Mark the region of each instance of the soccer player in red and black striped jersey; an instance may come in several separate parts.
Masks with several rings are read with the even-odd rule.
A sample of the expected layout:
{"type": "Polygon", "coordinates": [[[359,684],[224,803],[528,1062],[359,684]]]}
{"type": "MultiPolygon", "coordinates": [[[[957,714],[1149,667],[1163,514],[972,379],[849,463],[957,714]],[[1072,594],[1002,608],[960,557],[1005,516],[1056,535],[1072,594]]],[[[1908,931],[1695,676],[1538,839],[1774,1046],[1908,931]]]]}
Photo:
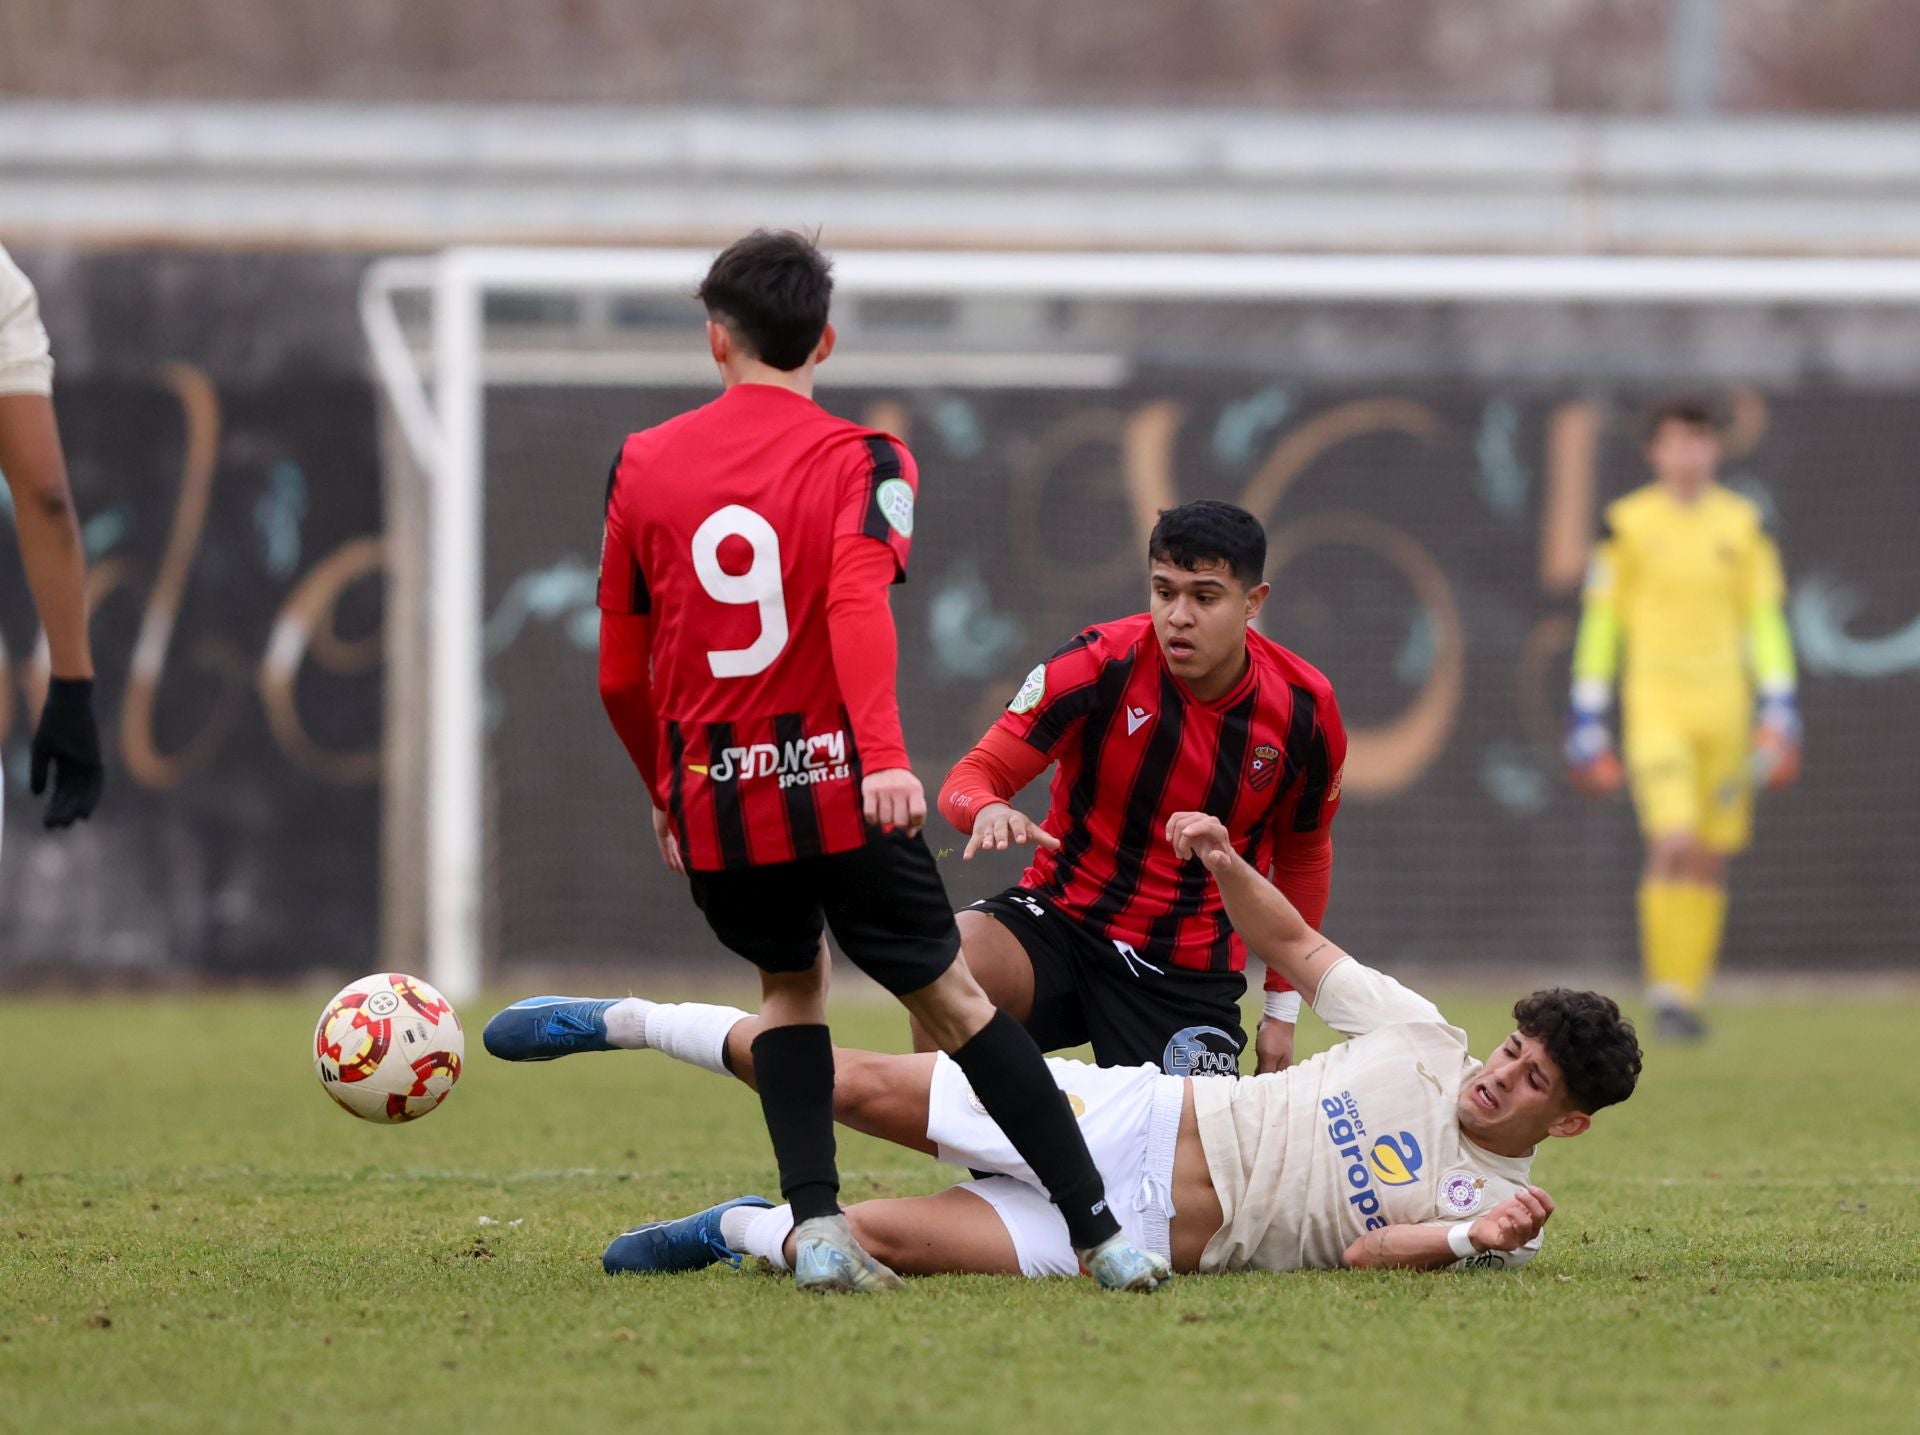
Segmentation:
{"type": "MultiPolygon", "coordinates": [[[[969,840],[964,856],[1032,844],[1037,849],[1019,884],[958,915],[970,963],[988,994],[1050,1050],[1091,1042],[1099,1065],[1154,1064],[1175,1075],[1235,1074],[1246,1037],[1238,1016],[1246,954],[1203,867],[1153,839],[1177,810],[1205,810],[1225,823],[1236,849],[1317,926],[1325,915],[1346,738],[1330,683],[1317,669],[1248,626],[1266,600],[1264,531],[1251,513],[1210,499],[1163,511],[1149,539],[1150,612],[1089,627],[1030,673],[1006,712],[947,778],[939,808],[969,840]],[[1010,798],[1057,761],[1047,820],[1038,825],[1011,807],[1010,798]]],[[[1271,973],[1255,1055],[1262,1074],[1288,1065],[1300,998],[1271,973]]]]}
{"type": "MultiPolygon", "coordinates": [[[[942,881],[924,841],[925,793],[909,768],[895,693],[897,649],[887,590],[906,576],[918,477],[904,444],[829,414],[812,401],[815,368],[832,353],[829,262],[799,234],[756,232],[719,255],[701,287],[711,351],[725,386],[719,399],[625,440],[608,480],[600,589],[602,700],[653,797],[655,831],[668,866],[688,876],[693,896],[720,942],[761,969],[765,1021],[753,1051],[783,1189],[798,1223],[796,1278],[802,1289],[884,1290],[898,1279],[859,1248],[838,1206],[832,1107],[833,1060],[825,1013],[828,926],[854,963],[888,988],[958,1066],[1052,1193],[1089,1270],[1107,1286],[1151,1291],[1169,1267],[1123,1238],[1081,1134],[1028,1032],[994,1007],[970,974],[942,881]]],[[[490,1053],[519,1061],[625,1046],[703,1047],[710,1007],[535,997],[497,1014],[485,1032],[490,1053]]]]}

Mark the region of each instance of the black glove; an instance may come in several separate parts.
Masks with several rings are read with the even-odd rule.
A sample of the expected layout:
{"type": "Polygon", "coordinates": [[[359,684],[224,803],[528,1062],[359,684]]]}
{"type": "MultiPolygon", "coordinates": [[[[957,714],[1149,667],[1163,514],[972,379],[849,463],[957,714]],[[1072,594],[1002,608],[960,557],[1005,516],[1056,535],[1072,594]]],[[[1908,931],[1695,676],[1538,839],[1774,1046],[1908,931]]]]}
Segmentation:
{"type": "Polygon", "coordinates": [[[52,678],[31,749],[31,792],[37,797],[46,790],[50,767],[54,767],[54,792],[45,816],[47,829],[62,829],[90,816],[101,796],[104,774],[92,704],[92,680],[52,678]]]}

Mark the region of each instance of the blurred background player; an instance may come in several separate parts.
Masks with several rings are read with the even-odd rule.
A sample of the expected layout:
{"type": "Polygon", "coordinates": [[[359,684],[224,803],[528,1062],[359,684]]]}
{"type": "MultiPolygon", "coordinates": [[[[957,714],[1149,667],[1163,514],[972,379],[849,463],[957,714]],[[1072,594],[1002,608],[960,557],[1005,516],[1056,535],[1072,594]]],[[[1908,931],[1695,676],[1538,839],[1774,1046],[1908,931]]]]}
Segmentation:
{"type": "MultiPolygon", "coordinates": [[[[1183,864],[1155,835],[1174,811],[1204,809],[1225,820],[1235,845],[1316,925],[1325,917],[1346,738],[1331,685],[1317,669],[1249,627],[1268,597],[1265,532],[1251,512],[1223,502],[1202,499],[1162,512],[1148,540],[1150,611],[1088,628],[1031,672],[1002,717],[947,777],[940,809],[968,840],[964,856],[1031,844],[1037,850],[1018,884],[958,914],[974,973],[998,1006],[1021,1019],[1047,1051],[1090,1043],[1100,1065],[1153,1064],[1174,1075],[1235,1075],[1246,1037],[1239,1018],[1247,949],[1228,924],[1216,889],[1196,863],[1183,864]],[[1047,820],[1036,824],[1009,805],[1015,795],[1057,761],[1047,820]]],[[[1257,1048],[1257,1072],[1279,1071],[1291,1058],[1300,997],[1270,968],[1257,1048]]]]}
{"type": "Polygon", "coordinates": [[[1795,701],[1795,662],[1783,609],[1784,585],[1779,557],[1755,503],[1719,485],[1720,441],[1712,414],[1702,403],[1672,401],[1651,415],[1644,452],[1655,479],[1607,507],[1606,536],[1592,558],[1575,650],[1567,755],[1577,786],[1596,795],[1617,788],[1623,776],[1606,723],[1617,673],[1620,681],[1624,754],[1647,854],[1638,896],[1643,965],[1660,1037],[1692,1041],[1705,1033],[1698,1009],[1718,957],[1727,908],[1727,861],[1750,841],[1754,787],[1782,788],[1796,779],[1800,765],[1801,725],[1795,701]]]}
{"type": "MultiPolygon", "coordinates": [[[[714,402],[626,439],[608,478],[600,587],[600,688],[608,714],[648,787],[661,854],[670,869],[687,874],[694,899],[720,942],[761,969],[763,1029],[752,1051],[782,1187],[799,1221],[794,1275],[801,1289],[881,1290],[898,1282],[856,1242],[839,1207],[832,1108],[833,1056],[826,1018],[829,926],[852,961],[895,995],[963,1072],[1051,1193],[1085,1265],[1105,1286],[1150,1291],[1171,1271],[1124,1239],[1086,1145],[1033,1040],[1016,1020],[996,1010],[969,972],[944,886],[924,839],[925,791],[909,768],[896,697],[897,641],[887,591],[906,576],[918,481],[911,454],[893,437],[835,417],[812,402],[815,368],[834,351],[829,261],[803,235],[756,231],[716,257],[701,287],[710,349],[725,390],[714,402]]],[[[712,1008],[678,1008],[684,1032],[649,1029],[646,1002],[535,997],[498,1014],[485,1031],[489,1052],[514,1061],[649,1044],[706,1043],[712,1008]]]]}
{"type": "MultiPolygon", "coordinates": [[[[4,474],[31,594],[46,636],[51,675],[31,750],[31,791],[38,797],[52,781],[53,793],[44,818],[47,828],[64,828],[91,815],[103,788],[103,770],[92,707],[93,667],[88,630],[85,552],[72,499],[52,399],[53,360],[32,283],[0,246],[0,474],[4,474]]],[[[4,805],[4,782],[0,780],[0,810],[4,805]]]]}

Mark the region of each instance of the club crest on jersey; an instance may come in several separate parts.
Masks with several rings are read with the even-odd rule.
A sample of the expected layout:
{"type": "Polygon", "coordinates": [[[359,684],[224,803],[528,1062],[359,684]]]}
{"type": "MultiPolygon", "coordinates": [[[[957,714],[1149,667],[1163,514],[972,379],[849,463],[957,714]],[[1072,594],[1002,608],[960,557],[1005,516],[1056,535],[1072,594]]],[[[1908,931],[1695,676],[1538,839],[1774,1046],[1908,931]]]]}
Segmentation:
{"type": "Polygon", "coordinates": [[[1447,1209],[1458,1214],[1469,1214],[1480,1206],[1482,1198],[1481,1193],[1487,1183],[1486,1178],[1477,1176],[1468,1171],[1458,1170],[1448,1174],[1441,1186],[1442,1200],[1447,1209]]]}
{"type": "Polygon", "coordinates": [[[903,479],[895,478],[880,483],[875,490],[875,502],[880,512],[890,527],[906,538],[913,535],[915,498],[913,487],[903,479]]]}
{"type": "Polygon", "coordinates": [[[723,748],[719,760],[711,764],[688,764],[688,770],[720,783],[754,778],[777,777],[780,789],[845,779],[852,776],[844,731],[806,737],[785,743],[761,743],[723,748]]]}
{"type": "Polygon", "coordinates": [[[1044,698],[1046,690],[1046,668],[1043,662],[1033,668],[1009,705],[1009,711],[1017,715],[1023,715],[1035,709],[1044,698]]]}
{"type": "Polygon", "coordinates": [[[1256,791],[1263,790],[1274,781],[1280,771],[1281,755],[1279,749],[1270,744],[1261,743],[1253,748],[1249,763],[1249,785],[1256,791]]]}

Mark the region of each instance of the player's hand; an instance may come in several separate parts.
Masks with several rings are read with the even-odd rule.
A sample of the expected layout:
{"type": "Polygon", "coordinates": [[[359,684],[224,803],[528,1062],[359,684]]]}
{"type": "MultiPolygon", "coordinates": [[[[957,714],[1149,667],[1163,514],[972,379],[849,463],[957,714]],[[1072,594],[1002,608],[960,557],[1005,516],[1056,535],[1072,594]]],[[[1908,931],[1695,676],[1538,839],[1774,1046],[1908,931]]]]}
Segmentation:
{"type": "Polygon", "coordinates": [[[976,814],[971,835],[962,855],[964,860],[971,860],[977,851],[1004,851],[1010,846],[1036,845],[1047,850],[1057,850],[1062,842],[1043,827],[1005,803],[994,803],[981,808],[976,814]]]}
{"type": "Polygon", "coordinates": [[[1293,1060],[1296,1023],[1263,1017],[1256,1034],[1256,1074],[1263,1075],[1288,1069],[1293,1060]]]}
{"type": "Polygon", "coordinates": [[[665,865],[673,872],[685,876],[686,870],[677,835],[673,828],[669,814],[666,810],[655,808],[652,813],[654,833],[665,865]]]}
{"type": "Polygon", "coordinates": [[[1531,1186],[1501,1202],[1474,1222],[1469,1233],[1474,1244],[1481,1250],[1516,1251],[1538,1236],[1554,1210],[1554,1203],[1546,1191],[1536,1186],[1531,1186]]]}
{"type": "Polygon", "coordinates": [[[99,801],[105,780],[92,704],[92,680],[52,678],[31,747],[30,785],[33,796],[44,794],[51,773],[53,794],[44,818],[47,829],[64,828],[89,817],[99,801]]]}
{"type": "Polygon", "coordinates": [[[1618,790],[1624,781],[1624,771],[1615,751],[1603,712],[1577,708],[1570,714],[1563,750],[1573,786],[1585,796],[1605,796],[1618,790]]]}
{"type": "Polygon", "coordinates": [[[903,830],[908,837],[917,836],[925,825],[927,808],[923,785],[908,768],[882,769],[865,776],[862,782],[863,809],[866,822],[883,830],[903,830]]]}
{"type": "Polygon", "coordinates": [[[1798,779],[1801,769],[1802,726],[1793,697],[1787,695],[1777,695],[1763,700],[1754,734],[1751,762],[1754,781],[1768,790],[1779,790],[1789,786],[1798,779]]]}
{"type": "Polygon", "coordinates": [[[1235,856],[1226,827],[1219,819],[1205,812],[1179,812],[1169,819],[1166,835],[1180,859],[1199,857],[1212,871],[1221,872],[1231,866],[1235,856]]]}

